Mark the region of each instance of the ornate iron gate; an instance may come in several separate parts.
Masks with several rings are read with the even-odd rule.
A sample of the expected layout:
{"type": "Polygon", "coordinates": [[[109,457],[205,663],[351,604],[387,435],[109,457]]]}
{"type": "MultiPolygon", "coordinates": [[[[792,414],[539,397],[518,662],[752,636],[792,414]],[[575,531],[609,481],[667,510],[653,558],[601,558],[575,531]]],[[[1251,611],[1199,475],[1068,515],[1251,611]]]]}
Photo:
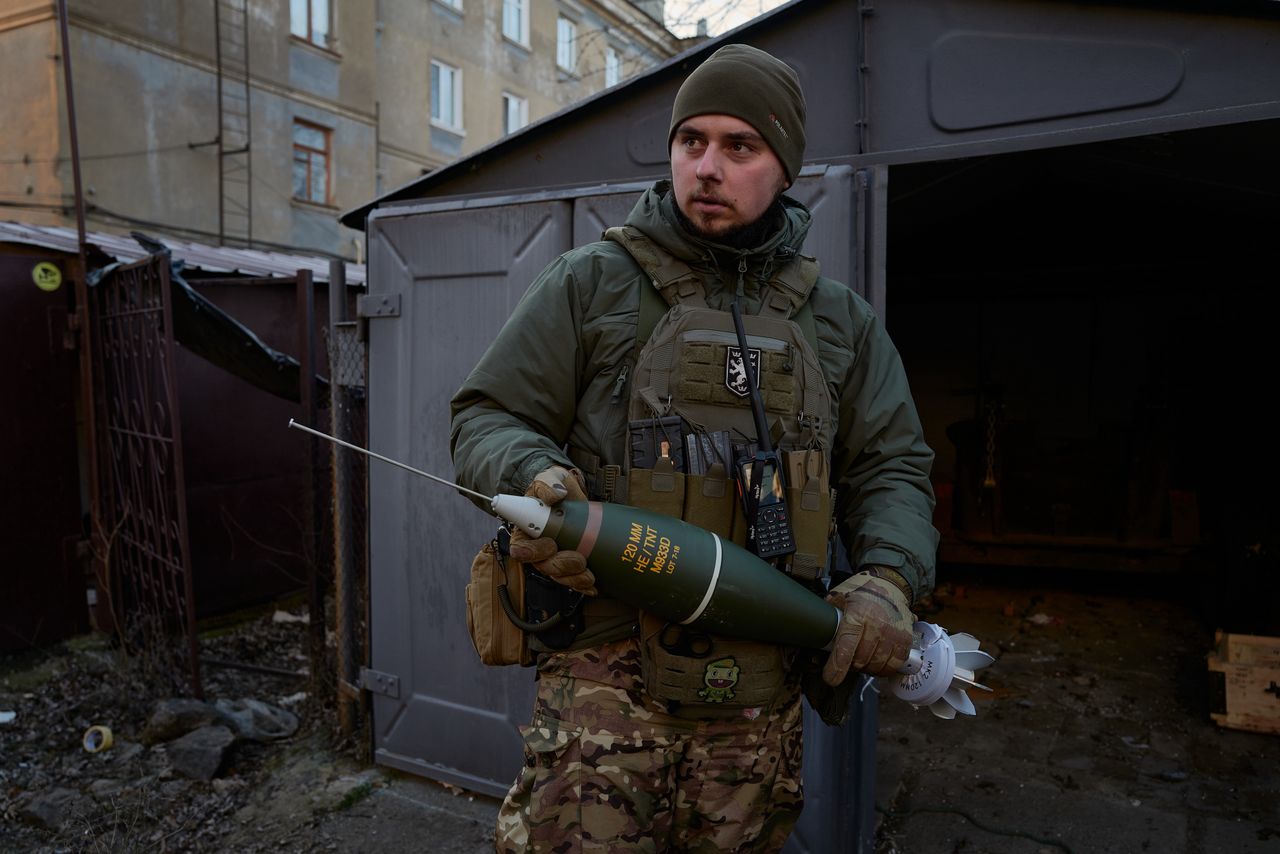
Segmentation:
{"type": "Polygon", "coordinates": [[[98,513],[93,520],[95,561],[99,594],[108,596],[114,625],[128,653],[137,656],[148,672],[169,690],[201,696],[187,523],[181,433],[176,390],[169,254],[165,252],[111,271],[87,291],[93,355],[91,367],[97,448],[98,513]]]}

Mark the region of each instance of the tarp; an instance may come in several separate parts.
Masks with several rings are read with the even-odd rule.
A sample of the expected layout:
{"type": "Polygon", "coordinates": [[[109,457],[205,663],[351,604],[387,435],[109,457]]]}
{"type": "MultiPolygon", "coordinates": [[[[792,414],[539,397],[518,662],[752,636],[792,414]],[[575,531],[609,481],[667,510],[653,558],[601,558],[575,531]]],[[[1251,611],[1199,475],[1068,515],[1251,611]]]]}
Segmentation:
{"type": "MultiPolygon", "coordinates": [[[[299,361],[268,346],[251,330],[194,290],[184,277],[185,262],[174,258],[171,251],[161,242],[146,235],[135,232],[131,236],[154,256],[163,255],[169,259],[174,337],[184,348],[264,391],[292,402],[300,402],[299,361]]],[[[86,277],[89,288],[95,287],[126,264],[116,262],[89,271],[86,277]]],[[[328,381],[317,375],[315,391],[317,401],[327,399],[328,381]]]]}

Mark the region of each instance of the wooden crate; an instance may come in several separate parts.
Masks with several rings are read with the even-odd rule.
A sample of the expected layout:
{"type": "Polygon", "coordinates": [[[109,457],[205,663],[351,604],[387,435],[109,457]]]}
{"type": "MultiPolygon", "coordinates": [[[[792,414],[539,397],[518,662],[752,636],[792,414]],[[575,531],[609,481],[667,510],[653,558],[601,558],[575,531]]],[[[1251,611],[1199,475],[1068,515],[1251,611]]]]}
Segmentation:
{"type": "Polygon", "coordinates": [[[1216,649],[1208,657],[1210,716],[1219,726],[1265,733],[1280,734],[1280,638],[1226,633],[1220,630],[1215,633],[1216,649]]]}

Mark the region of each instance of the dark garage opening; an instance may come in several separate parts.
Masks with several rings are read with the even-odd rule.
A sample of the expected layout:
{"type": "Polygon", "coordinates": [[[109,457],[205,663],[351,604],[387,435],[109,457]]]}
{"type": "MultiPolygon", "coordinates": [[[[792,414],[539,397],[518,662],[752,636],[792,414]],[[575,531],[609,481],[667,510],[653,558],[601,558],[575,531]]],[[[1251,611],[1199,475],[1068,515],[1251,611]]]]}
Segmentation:
{"type": "Polygon", "coordinates": [[[1110,570],[1168,574],[1185,582],[1203,579],[1205,618],[1228,631],[1277,634],[1276,602],[1280,467],[1272,443],[1279,300],[1275,260],[1279,122],[1268,121],[982,158],[892,167],[888,186],[887,322],[906,363],[936,461],[942,564],[1092,573],[1110,570]]]}

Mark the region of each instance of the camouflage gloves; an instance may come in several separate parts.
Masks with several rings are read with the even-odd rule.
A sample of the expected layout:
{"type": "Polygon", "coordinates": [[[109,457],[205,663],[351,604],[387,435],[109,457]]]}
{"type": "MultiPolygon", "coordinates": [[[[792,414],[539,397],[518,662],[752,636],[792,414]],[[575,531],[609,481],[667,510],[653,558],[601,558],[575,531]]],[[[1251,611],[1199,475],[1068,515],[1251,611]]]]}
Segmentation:
{"type": "MultiPolygon", "coordinates": [[[[531,565],[540,572],[562,585],[591,596],[597,595],[594,576],[587,567],[585,558],[577,552],[561,549],[551,537],[531,538],[518,528],[511,534],[510,551],[512,558],[531,565]]],[[[587,501],[580,472],[557,465],[544,470],[534,480],[524,494],[537,498],[549,507],[565,499],[587,501]]]]}
{"type": "Polygon", "coordinates": [[[860,572],[833,588],[827,599],[843,611],[843,617],[822,673],[823,681],[832,686],[840,686],[852,669],[876,676],[895,675],[905,663],[912,643],[914,618],[910,610],[910,588],[899,572],[883,567],[874,567],[867,571],[860,572]]]}

